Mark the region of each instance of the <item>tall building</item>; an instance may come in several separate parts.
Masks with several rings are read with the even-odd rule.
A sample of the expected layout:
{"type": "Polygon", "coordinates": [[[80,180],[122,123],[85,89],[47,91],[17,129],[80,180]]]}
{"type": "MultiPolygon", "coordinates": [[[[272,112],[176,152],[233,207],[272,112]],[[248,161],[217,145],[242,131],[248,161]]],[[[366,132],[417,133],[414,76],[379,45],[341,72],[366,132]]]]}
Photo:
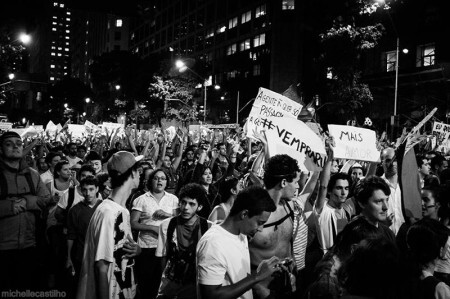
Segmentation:
{"type": "MultiPolygon", "coordinates": [[[[155,54],[164,55],[174,63],[176,59],[184,59],[188,66],[205,78],[212,76],[212,83],[222,86],[220,91],[211,90],[208,94],[208,115],[216,121],[222,121],[228,118],[235,119],[237,109],[242,107],[255,96],[259,87],[269,88],[278,92],[283,92],[292,84],[298,83],[302,78],[302,42],[303,34],[301,1],[289,0],[278,0],[274,1],[258,0],[155,0],[142,3],[142,15],[131,24],[130,50],[144,58],[155,54]],[[238,107],[238,94],[240,102],[238,107]]],[[[248,109],[240,115],[240,119],[248,115],[248,109]]]]}

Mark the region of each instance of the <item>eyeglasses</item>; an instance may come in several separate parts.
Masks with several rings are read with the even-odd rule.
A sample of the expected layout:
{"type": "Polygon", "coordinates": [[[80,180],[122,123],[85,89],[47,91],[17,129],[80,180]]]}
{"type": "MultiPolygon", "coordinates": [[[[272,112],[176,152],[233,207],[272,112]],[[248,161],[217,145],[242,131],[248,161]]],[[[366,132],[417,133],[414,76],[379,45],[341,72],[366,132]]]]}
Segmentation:
{"type": "Polygon", "coordinates": [[[153,181],[165,181],[168,180],[164,177],[155,177],[157,176],[153,177],[153,181]]]}

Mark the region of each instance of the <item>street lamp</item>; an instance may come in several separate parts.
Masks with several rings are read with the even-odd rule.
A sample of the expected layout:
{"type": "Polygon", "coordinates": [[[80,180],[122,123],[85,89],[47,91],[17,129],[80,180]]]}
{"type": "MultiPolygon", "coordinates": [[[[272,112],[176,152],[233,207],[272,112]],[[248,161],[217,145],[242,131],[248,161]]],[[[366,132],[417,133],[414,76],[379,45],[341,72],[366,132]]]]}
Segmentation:
{"type": "Polygon", "coordinates": [[[30,43],[31,39],[31,36],[30,35],[25,33],[21,33],[18,40],[22,41],[20,42],[22,43],[26,45],[26,44],[30,43]]]}
{"type": "Polygon", "coordinates": [[[91,100],[88,96],[85,100],[86,104],[89,104],[91,100]]]}
{"type": "Polygon", "coordinates": [[[9,79],[12,80],[14,79],[15,75],[12,73],[11,72],[8,76],[9,79]]]}
{"type": "Polygon", "coordinates": [[[64,105],[64,109],[65,107],[67,110],[68,106],[68,103],[65,103],[64,105]]]}
{"type": "Polygon", "coordinates": [[[121,86],[119,85],[115,85],[115,89],[118,90],[122,89],[121,88],[121,86]]]}
{"type": "MultiPolygon", "coordinates": [[[[195,75],[203,81],[204,93],[204,103],[203,107],[204,111],[204,117],[203,122],[206,122],[206,112],[207,92],[207,86],[213,85],[212,84],[211,80],[204,78],[196,72],[190,68],[181,60],[177,60],[174,65],[178,68],[179,72],[183,72],[187,70],[189,70],[195,75]]],[[[217,90],[221,89],[219,85],[216,85],[213,87],[217,90]]]]}

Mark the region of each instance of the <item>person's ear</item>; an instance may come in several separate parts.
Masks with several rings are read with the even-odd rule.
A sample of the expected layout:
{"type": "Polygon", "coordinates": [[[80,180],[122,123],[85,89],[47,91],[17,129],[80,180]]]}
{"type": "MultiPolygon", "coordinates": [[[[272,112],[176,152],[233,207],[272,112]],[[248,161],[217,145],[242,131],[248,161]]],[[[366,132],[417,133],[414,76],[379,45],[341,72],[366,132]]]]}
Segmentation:
{"type": "Polygon", "coordinates": [[[282,179],[282,181],[280,183],[280,187],[283,188],[287,185],[287,180],[286,179],[282,179]]]}
{"type": "Polygon", "coordinates": [[[240,219],[243,220],[246,218],[248,218],[248,210],[244,210],[240,212],[240,219]]]}

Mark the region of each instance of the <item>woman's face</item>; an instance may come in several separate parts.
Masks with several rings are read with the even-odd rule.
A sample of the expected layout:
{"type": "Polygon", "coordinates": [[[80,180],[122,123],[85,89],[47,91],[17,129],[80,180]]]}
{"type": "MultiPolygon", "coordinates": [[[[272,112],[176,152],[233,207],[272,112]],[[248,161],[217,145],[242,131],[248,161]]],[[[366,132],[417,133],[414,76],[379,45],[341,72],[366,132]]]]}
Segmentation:
{"type": "Polygon", "coordinates": [[[160,171],[158,171],[154,176],[151,183],[152,188],[151,189],[152,192],[160,192],[164,191],[167,185],[167,178],[164,172],[160,171]]]}
{"type": "Polygon", "coordinates": [[[58,173],[59,177],[64,180],[68,180],[69,179],[71,175],[70,166],[69,164],[64,164],[61,169],[58,173]]]}
{"type": "Polygon", "coordinates": [[[203,183],[208,184],[208,185],[212,183],[212,174],[210,169],[208,167],[206,170],[205,168],[204,174],[203,172],[202,179],[203,183]]]}

